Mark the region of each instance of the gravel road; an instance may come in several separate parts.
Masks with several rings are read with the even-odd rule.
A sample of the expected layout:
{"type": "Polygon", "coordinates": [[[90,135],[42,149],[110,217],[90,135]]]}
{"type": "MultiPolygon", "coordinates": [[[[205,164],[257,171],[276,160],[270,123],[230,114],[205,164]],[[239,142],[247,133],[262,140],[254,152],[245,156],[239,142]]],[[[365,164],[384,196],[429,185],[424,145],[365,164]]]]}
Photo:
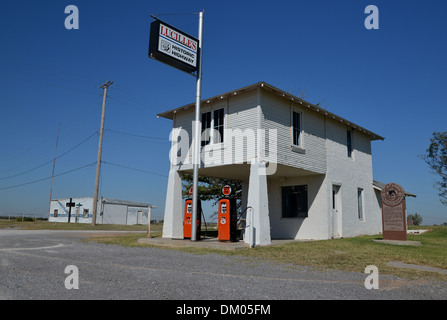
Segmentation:
{"type": "Polygon", "coordinates": [[[395,277],[379,276],[379,289],[367,290],[363,284],[368,274],[348,272],[332,271],[321,272],[308,267],[265,262],[252,258],[217,255],[218,254],[197,255],[171,250],[155,248],[132,248],[81,241],[89,232],[45,231],[0,230],[0,299],[29,300],[116,300],[250,300],[351,299],[357,300],[374,299],[384,300],[403,299],[447,299],[447,284],[419,280],[407,281],[395,277]],[[70,265],[76,266],[78,271],[79,289],[67,289],[65,285],[67,277],[75,277],[74,273],[65,273],[65,268],[70,265]]]}

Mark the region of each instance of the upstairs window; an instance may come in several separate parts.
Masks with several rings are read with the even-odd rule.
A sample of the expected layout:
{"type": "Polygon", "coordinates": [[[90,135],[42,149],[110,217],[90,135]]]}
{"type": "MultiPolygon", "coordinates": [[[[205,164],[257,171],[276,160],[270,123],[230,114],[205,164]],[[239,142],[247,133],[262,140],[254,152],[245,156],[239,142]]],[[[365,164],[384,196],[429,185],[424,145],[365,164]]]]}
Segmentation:
{"type": "Polygon", "coordinates": [[[224,107],[216,110],[202,113],[201,124],[201,128],[202,138],[201,145],[202,147],[211,144],[215,144],[224,142],[224,107]]]}
{"type": "Polygon", "coordinates": [[[202,128],[201,133],[202,138],[201,145],[204,146],[210,144],[211,140],[210,138],[211,134],[211,129],[210,131],[211,125],[211,112],[207,112],[202,114],[201,123],[202,128]]]}
{"type": "Polygon", "coordinates": [[[352,132],[349,130],[347,130],[347,156],[351,158],[352,158],[352,132]]]}
{"type": "Polygon", "coordinates": [[[213,138],[213,142],[216,143],[220,143],[224,141],[224,110],[222,107],[221,109],[215,110],[213,120],[214,118],[214,125],[213,125],[215,132],[214,131],[215,136],[213,138]],[[220,134],[216,135],[216,133],[217,132],[220,134]]]}
{"type": "Polygon", "coordinates": [[[292,112],[292,143],[294,146],[298,146],[301,147],[301,113],[293,111],[292,112]]]}

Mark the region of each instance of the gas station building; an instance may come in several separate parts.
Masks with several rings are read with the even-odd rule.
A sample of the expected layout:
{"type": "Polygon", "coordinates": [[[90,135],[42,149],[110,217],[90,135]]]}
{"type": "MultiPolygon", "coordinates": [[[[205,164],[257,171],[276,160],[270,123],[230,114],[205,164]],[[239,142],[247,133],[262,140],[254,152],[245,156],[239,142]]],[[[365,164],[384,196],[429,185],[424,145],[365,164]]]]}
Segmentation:
{"type": "MultiPolygon", "coordinates": [[[[380,233],[382,228],[381,205],[374,188],[371,147],[373,141],[385,139],[381,136],[313,104],[264,82],[259,82],[252,85],[221,94],[201,101],[202,148],[199,175],[232,179],[242,181],[242,209],[246,211],[246,228],[243,241],[260,245],[270,245],[272,239],[327,239],[380,233]]],[[[192,172],[192,154],[195,102],[157,115],[173,121],[171,159],[164,216],[163,238],[183,238],[184,204],[182,198],[181,172],[192,172]]]]}

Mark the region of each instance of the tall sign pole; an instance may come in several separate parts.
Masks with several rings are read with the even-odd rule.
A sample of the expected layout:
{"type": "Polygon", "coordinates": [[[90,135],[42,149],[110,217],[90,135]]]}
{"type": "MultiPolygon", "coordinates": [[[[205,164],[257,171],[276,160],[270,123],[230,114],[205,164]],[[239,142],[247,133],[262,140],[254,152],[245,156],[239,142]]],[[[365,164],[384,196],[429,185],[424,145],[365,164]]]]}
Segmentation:
{"type": "Polygon", "coordinates": [[[201,53],[199,57],[196,87],[196,97],[195,120],[194,148],[193,173],[193,189],[192,220],[191,237],[191,241],[197,241],[197,223],[198,215],[201,214],[197,209],[198,207],[198,182],[200,158],[201,132],[201,115],[200,111],[201,103],[201,90],[202,76],[203,36],[203,18],[204,10],[199,13],[199,26],[198,35],[199,45],[199,49],[201,53]]]}
{"type": "Polygon", "coordinates": [[[202,214],[198,210],[198,173],[200,162],[201,128],[201,116],[200,111],[202,75],[203,23],[204,9],[199,15],[199,22],[198,39],[172,26],[152,15],[155,20],[151,25],[149,47],[149,57],[178,69],[196,77],[196,98],[195,121],[193,144],[193,193],[192,214],[191,241],[197,241],[197,222],[198,214],[202,214]]]}
{"type": "Polygon", "coordinates": [[[100,175],[101,159],[102,151],[103,133],[104,129],[105,111],[106,100],[108,87],[114,83],[111,81],[106,82],[108,83],[103,84],[100,88],[104,89],[104,92],[102,110],[101,122],[100,133],[98,151],[97,163],[95,183],[95,187],[93,204],[92,221],[92,225],[94,226],[96,225],[97,207],[98,198],[99,182],[100,175]]]}

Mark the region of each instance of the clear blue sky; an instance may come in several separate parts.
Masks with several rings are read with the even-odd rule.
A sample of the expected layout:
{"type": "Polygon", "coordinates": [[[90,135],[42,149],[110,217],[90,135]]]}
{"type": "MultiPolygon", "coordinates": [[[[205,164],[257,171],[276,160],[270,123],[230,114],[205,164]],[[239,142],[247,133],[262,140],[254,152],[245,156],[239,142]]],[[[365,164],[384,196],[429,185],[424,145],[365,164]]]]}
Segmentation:
{"type": "MultiPolygon", "coordinates": [[[[108,94],[103,155],[101,196],[147,202],[158,206],[153,215],[162,218],[167,184],[170,120],[156,118],[157,113],[192,102],[195,98],[195,81],[193,77],[148,58],[150,14],[165,13],[195,13],[205,9],[203,73],[203,98],[262,81],[295,94],[304,91],[309,102],[322,102],[328,110],[385,137],[385,141],[373,141],[373,167],[375,179],[384,182],[396,182],[419,197],[407,201],[408,213],[420,213],[427,224],[447,222],[447,207],[440,204],[434,184],[437,178],[419,156],[424,154],[433,131],[447,131],[447,18],[447,2],[442,0],[410,1],[348,0],[256,1],[180,1],[27,0],[2,2],[0,16],[0,212],[47,214],[51,180],[29,183],[51,176],[58,124],[61,124],[56,175],[96,162],[102,99],[100,85],[109,79],[115,82],[108,94]],[[79,30],[68,30],[64,28],[65,6],[78,5],[80,16],[79,30]],[[379,30],[368,30],[364,28],[365,8],[369,3],[379,8],[379,30]],[[117,166],[110,163],[146,171],[137,171],[117,166]]],[[[94,165],[54,178],[53,198],[93,196],[95,169],[94,165]]],[[[188,33],[197,36],[198,15],[170,15],[161,18],[188,33]]]]}

